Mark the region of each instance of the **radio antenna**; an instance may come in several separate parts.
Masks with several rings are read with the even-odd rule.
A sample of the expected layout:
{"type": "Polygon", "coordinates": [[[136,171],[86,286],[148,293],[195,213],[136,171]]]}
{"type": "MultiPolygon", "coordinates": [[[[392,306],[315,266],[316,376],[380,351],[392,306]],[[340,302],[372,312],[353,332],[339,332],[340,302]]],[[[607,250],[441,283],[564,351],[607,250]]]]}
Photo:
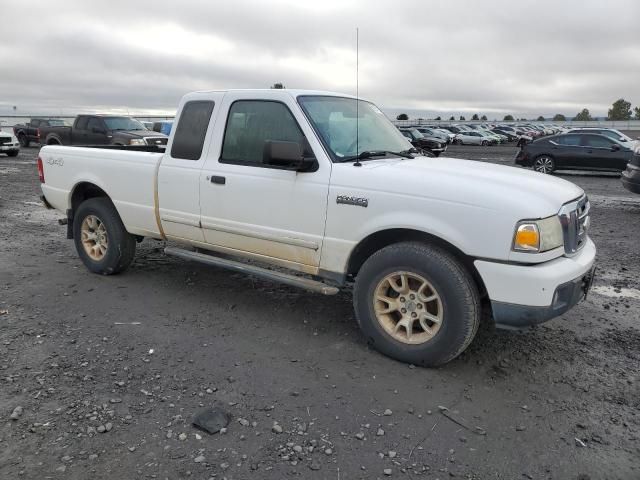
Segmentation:
{"type": "Polygon", "coordinates": [[[358,167],[362,165],[359,160],[359,29],[360,28],[356,27],[356,161],[353,165],[358,167]]]}

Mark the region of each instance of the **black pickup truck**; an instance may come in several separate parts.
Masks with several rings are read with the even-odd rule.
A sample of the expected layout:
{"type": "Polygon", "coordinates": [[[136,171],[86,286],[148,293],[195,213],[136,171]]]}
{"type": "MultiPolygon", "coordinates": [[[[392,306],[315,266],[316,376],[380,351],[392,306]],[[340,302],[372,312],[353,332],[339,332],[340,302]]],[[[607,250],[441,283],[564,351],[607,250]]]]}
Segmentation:
{"type": "Polygon", "coordinates": [[[61,127],[66,125],[65,120],[50,118],[35,118],[30,120],[27,124],[18,124],[13,127],[14,133],[18,139],[22,147],[28,147],[31,142],[41,144],[40,128],[51,127],[61,127]]]}
{"type": "Polygon", "coordinates": [[[163,146],[167,144],[168,137],[163,134],[149,130],[140,121],[124,116],[102,115],[80,115],[75,118],[73,126],[56,126],[40,128],[41,143],[48,145],[83,145],[88,146],[95,145],[146,146],[163,146]]]}

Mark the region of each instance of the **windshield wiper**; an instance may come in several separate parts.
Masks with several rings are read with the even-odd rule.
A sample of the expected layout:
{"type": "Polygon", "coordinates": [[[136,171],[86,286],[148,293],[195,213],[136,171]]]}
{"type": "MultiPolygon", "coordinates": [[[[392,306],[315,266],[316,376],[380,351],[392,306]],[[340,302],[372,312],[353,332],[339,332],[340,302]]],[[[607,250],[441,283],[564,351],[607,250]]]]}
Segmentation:
{"type": "Polygon", "coordinates": [[[418,153],[414,149],[404,150],[406,151],[397,152],[386,150],[367,150],[362,152],[358,155],[351,156],[342,158],[338,161],[343,162],[347,162],[355,160],[363,160],[370,159],[376,157],[381,157],[389,155],[393,155],[406,158],[414,158],[410,153],[418,153]]]}

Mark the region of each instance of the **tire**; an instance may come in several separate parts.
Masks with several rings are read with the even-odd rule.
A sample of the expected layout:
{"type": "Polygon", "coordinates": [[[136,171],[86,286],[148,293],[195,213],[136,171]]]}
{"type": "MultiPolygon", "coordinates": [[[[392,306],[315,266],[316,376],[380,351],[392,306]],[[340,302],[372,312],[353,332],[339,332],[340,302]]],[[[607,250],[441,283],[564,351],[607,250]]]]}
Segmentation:
{"type": "Polygon", "coordinates": [[[404,242],[385,247],[372,255],[364,264],[357,275],[354,290],[354,308],[359,325],[370,344],[381,353],[400,361],[423,366],[438,366],[453,360],[467,348],[476,334],[481,316],[480,298],[476,284],[469,273],[458,260],[443,250],[427,244],[415,242],[404,242]],[[428,324],[429,319],[425,320],[425,329],[421,318],[410,320],[419,312],[439,318],[438,323],[428,324]],[[393,281],[400,291],[393,289],[388,279],[401,278],[404,272],[408,280],[393,281]],[[406,327],[400,324],[406,321],[411,322],[411,335],[406,327]],[[382,297],[395,302],[378,301],[382,297]],[[416,293],[423,284],[422,294],[416,293]],[[433,293],[438,299],[429,300],[433,293]],[[407,307],[401,312],[400,305],[407,307]]]}
{"type": "Polygon", "coordinates": [[[463,141],[460,139],[455,139],[454,142],[454,144],[459,145],[463,145],[463,141]]]}
{"type": "Polygon", "coordinates": [[[432,153],[434,157],[438,157],[440,156],[442,152],[432,152],[432,153]]]}
{"type": "Polygon", "coordinates": [[[488,144],[489,143],[485,140],[484,139],[481,143],[482,146],[487,146],[488,144]]]}
{"type": "Polygon", "coordinates": [[[19,151],[11,151],[7,152],[7,154],[9,157],[17,157],[19,153],[19,151]]]}
{"type": "Polygon", "coordinates": [[[540,173],[546,174],[550,174],[556,169],[555,161],[552,156],[548,155],[540,155],[534,159],[533,166],[532,164],[534,170],[540,173]]]}
{"type": "Polygon", "coordinates": [[[30,143],[30,142],[27,136],[23,133],[21,133],[18,137],[19,142],[22,147],[29,147],[30,143]]]}
{"type": "Polygon", "coordinates": [[[92,272],[105,275],[117,274],[127,269],[135,257],[136,243],[135,237],[127,232],[112,202],[108,198],[100,197],[86,200],[78,207],[75,213],[73,226],[74,242],[79,256],[86,267],[92,272]]]}

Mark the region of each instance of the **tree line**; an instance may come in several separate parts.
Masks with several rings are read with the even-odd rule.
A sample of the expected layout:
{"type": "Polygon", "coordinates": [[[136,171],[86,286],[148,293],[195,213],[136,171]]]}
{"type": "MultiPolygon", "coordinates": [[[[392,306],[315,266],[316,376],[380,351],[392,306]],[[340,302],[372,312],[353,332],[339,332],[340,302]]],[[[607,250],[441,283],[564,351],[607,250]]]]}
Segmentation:
{"type": "MultiPolygon", "coordinates": [[[[640,105],[632,109],[632,103],[620,98],[614,102],[608,111],[607,120],[623,121],[633,119],[640,120],[640,105]]],[[[594,119],[587,108],[583,109],[573,117],[573,121],[593,121],[594,119]]],[[[557,114],[551,119],[554,121],[568,121],[567,117],[562,114],[557,114]]],[[[474,114],[470,120],[476,120],[487,121],[488,119],[486,115],[479,116],[478,114],[474,114]]],[[[408,120],[409,116],[405,113],[402,113],[397,116],[397,120],[408,120]]],[[[502,121],[515,121],[514,115],[505,115],[502,121]]],[[[536,121],[543,121],[547,120],[543,116],[539,116],[536,121]]],[[[466,121],[465,116],[460,115],[458,121],[466,121]]],[[[456,120],[455,116],[452,116],[447,120],[452,121],[456,120]]],[[[433,120],[443,120],[440,115],[433,120]]],[[[526,121],[526,118],[519,118],[520,121],[526,121]]]]}

